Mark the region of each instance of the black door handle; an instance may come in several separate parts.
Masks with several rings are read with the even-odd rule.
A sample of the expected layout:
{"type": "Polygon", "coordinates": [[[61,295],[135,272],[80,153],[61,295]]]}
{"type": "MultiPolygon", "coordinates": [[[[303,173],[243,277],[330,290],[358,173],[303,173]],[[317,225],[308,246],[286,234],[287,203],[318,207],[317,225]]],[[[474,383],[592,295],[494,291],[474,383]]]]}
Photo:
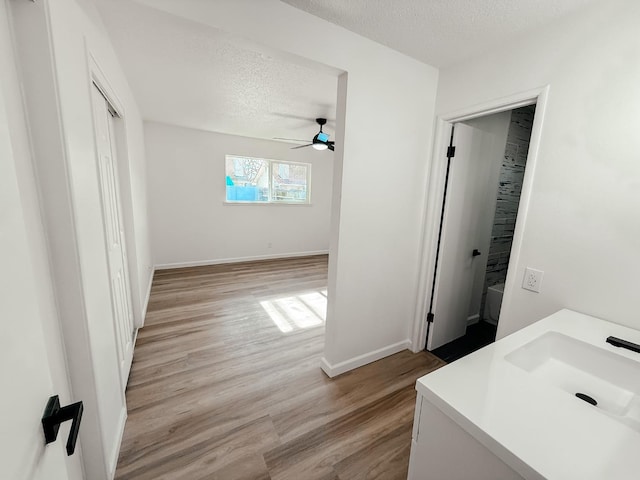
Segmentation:
{"type": "Polygon", "coordinates": [[[60,424],[68,420],[72,420],[72,424],[66,446],[66,451],[69,456],[74,453],[83,411],[83,404],[81,401],[64,407],[60,407],[59,397],[56,395],[49,398],[42,418],[42,422],[46,443],[47,444],[54,442],[57,438],[60,424]]]}
{"type": "Polygon", "coordinates": [[[478,249],[474,249],[472,253],[472,256],[475,257],[481,255],[481,253],[478,249]]]}

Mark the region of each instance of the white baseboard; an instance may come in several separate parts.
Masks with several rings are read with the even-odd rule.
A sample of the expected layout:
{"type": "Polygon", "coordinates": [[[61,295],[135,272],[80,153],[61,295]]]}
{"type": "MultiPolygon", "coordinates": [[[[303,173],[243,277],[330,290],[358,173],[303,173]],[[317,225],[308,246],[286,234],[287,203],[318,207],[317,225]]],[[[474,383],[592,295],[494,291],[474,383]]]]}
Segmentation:
{"type": "Polygon", "coordinates": [[[384,347],[336,364],[332,366],[324,356],[321,360],[321,368],[328,377],[332,378],[351,370],[355,369],[386,357],[407,349],[412,345],[409,339],[384,347]]]}
{"type": "Polygon", "coordinates": [[[469,326],[478,323],[480,319],[480,315],[479,314],[475,314],[473,315],[468,317],[467,320],[467,326],[469,326]]]}
{"type": "Polygon", "coordinates": [[[116,438],[112,456],[108,465],[110,478],[114,478],[124,433],[127,417],[127,410],[126,405],[122,409],[120,417],[118,422],[116,438]]]}
{"type": "Polygon", "coordinates": [[[274,259],[289,258],[329,254],[329,250],[324,250],[320,251],[312,251],[292,253],[288,253],[264,255],[229,258],[184,262],[180,262],[164,264],[159,264],[155,266],[155,270],[163,270],[167,269],[191,267],[243,262],[274,259]]]}

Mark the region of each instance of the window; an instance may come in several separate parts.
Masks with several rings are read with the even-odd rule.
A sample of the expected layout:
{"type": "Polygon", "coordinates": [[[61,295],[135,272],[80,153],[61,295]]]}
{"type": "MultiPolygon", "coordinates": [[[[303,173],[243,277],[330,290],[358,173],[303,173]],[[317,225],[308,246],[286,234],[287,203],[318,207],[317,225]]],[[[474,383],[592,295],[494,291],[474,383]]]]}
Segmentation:
{"type": "Polygon", "coordinates": [[[256,158],[227,155],[225,168],[226,174],[226,203],[263,203],[310,204],[310,188],[311,165],[306,163],[297,163],[256,158]]]}

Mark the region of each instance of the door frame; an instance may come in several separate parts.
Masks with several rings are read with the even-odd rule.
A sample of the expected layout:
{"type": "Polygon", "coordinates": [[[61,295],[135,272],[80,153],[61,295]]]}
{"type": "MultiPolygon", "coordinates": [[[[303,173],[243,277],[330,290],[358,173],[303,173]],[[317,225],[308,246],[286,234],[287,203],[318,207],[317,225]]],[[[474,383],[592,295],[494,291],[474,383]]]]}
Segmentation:
{"type": "MultiPolygon", "coordinates": [[[[534,119],[521,194],[503,298],[503,306],[509,303],[516,283],[515,268],[519,261],[531,199],[532,187],[539,154],[541,136],[550,87],[546,85],[541,87],[496,99],[437,116],[433,151],[430,170],[426,184],[428,194],[423,217],[423,227],[419,267],[418,287],[411,339],[411,351],[416,352],[424,350],[427,346],[427,316],[431,295],[430,283],[433,279],[434,273],[443,197],[447,158],[446,153],[449,143],[451,127],[456,123],[533,104],[537,105],[534,119]]],[[[438,278],[436,278],[436,288],[433,296],[437,299],[438,278]]]]}
{"type": "Polygon", "coordinates": [[[110,293],[112,308],[113,331],[119,356],[119,368],[121,385],[124,394],[128,380],[132,361],[134,344],[135,326],[130,277],[124,221],[124,210],[122,204],[118,162],[117,143],[115,125],[111,117],[123,118],[118,110],[108,98],[103,89],[94,80],[91,93],[94,138],[102,207],[102,220],[104,229],[105,251],[109,263],[110,293]],[[126,314],[126,329],[123,329],[121,314],[113,282],[113,261],[111,257],[108,232],[110,228],[107,211],[107,197],[104,174],[101,157],[99,133],[98,134],[99,115],[106,116],[102,120],[107,122],[108,137],[111,154],[111,174],[115,189],[114,193],[117,224],[117,233],[120,252],[118,263],[121,267],[123,276],[126,314]],[[99,102],[103,107],[97,112],[96,97],[100,98],[99,102]],[[123,345],[123,334],[127,339],[127,343],[123,345]],[[103,110],[105,103],[108,109],[103,110]]]}
{"type": "Polygon", "coordinates": [[[119,120],[115,122],[116,148],[116,155],[118,172],[117,179],[119,186],[119,192],[124,235],[124,243],[126,250],[126,266],[128,271],[130,296],[133,312],[134,331],[144,326],[144,314],[146,310],[146,305],[142,305],[138,295],[140,283],[139,275],[136,267],[138,254],[133,215],[133,201],[131,197],[131,187],[127,131],[126,125],[127,121],[127,115],[122,102],[98,61],[91,51],[88,44],[85,44],[88,70],[88,79],[89,93],[93,85],[95,85],[115,111],[119,120]]]}
{"type": "MultiPolygon", "coordinates": [[[[136,259],[135,242],[135,233],[129,224],[128,209],[124,207],[122,196],[123,186],[130,192],[130,183],[122,184],[122,167],[126,167],[128,180],[129,161],[126,131],[126,112],[122,102],[98,61],[91,51],[89,44],[85,39],[85,50],[87,70],[87,84],[90,102],[92,98],[93,88],[97,88],[106,101],[115,112],[120,122],[118,129],[119,140],[111,139],[116,149],[115,156],[117,191],[120,220],[122,224],[122,242],[125,253],[123,261],[123,266],[128,277],[128,289],[129,303],[132,310],[132,349],[136,349],[137,331],[143,321],[138,316],[135,300],[134,292],[137,292],[138,276],[133,277],[131,261],[136,259]],[[134,252],[129,250],[133,246],[134,252]]],[[[123,379],[121,366],[119,362],[117,367],[120,378],[121,393],[125,407],[119,422],[116,443],[112,457],[106,459],[110,475],[115,472],[124,435],[124,430],[128,416],[128,409],[126,403],[126,386],[128,382],[128,377],[123,379]]],[[[91,104],[91,113],[95,160],[97,169],[99,169],[99,156],[95,114],[91,104]]],[[[116,340],[116,350],[120,350],[117,328],[115,324],[115,308],[113,314],[113,333],[116,340]]],[[[131,362],[127,369],[127,375],[130,375],[131,362]]],[[[107,256],[106,246],[105,242],[105,253],[107,256]]]]}

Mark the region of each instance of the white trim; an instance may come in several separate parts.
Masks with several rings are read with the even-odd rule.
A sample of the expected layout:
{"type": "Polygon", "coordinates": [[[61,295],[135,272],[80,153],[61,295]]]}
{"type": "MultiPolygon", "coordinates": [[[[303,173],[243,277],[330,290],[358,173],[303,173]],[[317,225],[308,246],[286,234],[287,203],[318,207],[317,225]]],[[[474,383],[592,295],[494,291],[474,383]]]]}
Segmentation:
{"type": "Polygon", "coordinates": [[[91,82],[95,85],[108,102],[117,113],[120,118],[125,118],[125,110],[121,101],[115,90],[112,86],[100,65],[88,45],[85,45],[90,78],[91,82]]]}
{"type": "Polygon", "coordinates": [[[120,418],[118,422],[118,427],[116,439],[116,443],[114,446],[113,454],[108,467],[109,471],[110,478],[114,478],[121,447],[127,418],[127,409],[126,404],[121,413],[120,418]]]}
{"type": "Polygon", "coordinates": [[[467,326],[469,326],[478,323],[480,319],[480,317],[479,313],[472,315],[467,318],[467,326]]]}
{"type": "MultiPolygon", "coordinates": [[[[85,41],[86,56],[89,73],[89,95],[92,99],[92,87],[97,88],[108,104],[116,113],[120,122],[114,124],[121,132],[117,135],[120,141],[114,141],[116,145],[116,176],[121,225],[121,232],[123,233],[124,263],[127,275],[128,290],[133,316],[134,329],[141,328],[144,324],[144,319],[146,312],[146,305],[140,306],[139,302],[140,284],[141,280],[137,270],[139,252],[136,243],[135,221],[134,217],[130,167],[129,142],[126,126],[127,118],[123,104],[97,59],[90,48],[89,44],[85,41]],[[126,211],[123,204],[122,187],[128,192],[126,196],[129,200],[131,209],[126,211]],[[140,319],[135,314],[135,305],[140,307],[140,319]],[[121,174],[124,170],[126,178],[123,185],[121,174]],[[133,228],[129,232],[127,219],[133,228]],[[134,296],[136,301],[134,306],[134,296]]],[[[95,136],[95,120],[92,105],[91,114],[94,124],[94,142],[96,155],[98,155],[98,142],[95,136]]],[[[111,134],[116,135],[115,131],[111,134]]]]}
{"type": "Polygon", "coordinates": [[[419,279],[411,341],[411,351],[417,352],[425,349],[427,343],[426,334],[427,328],[426,317],[431,294],[431,287],[435,265],[435,256],[446,165],[444,153],[448,144],[449,127],[454,123],[517,108],[535,103],[536,107],[525,173],[513,241],[502,305],[510,303],[516,275],[515,268],[519,261],[531,197],[533,180],[539,152],[542,127],[546,109],[550,86],[545,86],[497,99],[438,116],[437,121],[430,168],[425,187],[428,194],[427,204],[424,206],[419,279]]]}
{"type": "Polygon", "coordinates": [[[376,361],[410,348],[411,343],[409,339],[405,340],[355,357],[332,366],[323,356],[321,360],[321,368],[328,377],[333,378],[344,373],[376,361]]]}
{"type": "Polygon", "coordinates": [[[173,263],[167,264],[159,264],[155,265],[155,270],[164,270],[169,269],[191,267],[244,262],[263,260],[292,258],[321,255],[325,255],[329,253],[328,249],[319,251],[312,251],[292,253],[288,253],[264,255],[220,259],[173,263]]]}
{"type": "Polygon", "coordinates": [[[547,95],[550,85],[541,87],[492,100],[468,107],[446,114],[438,116],[438,118],[451,123],[459,122],[518,108],[529,105],[536,104],[540,96],[547,95]]]}
{"type": "MultiPolygon", "coordinates": [[[[516,267],[520,261],[522,247],[524,239],[526,222],[531,204],[531,199],[535,172],[539,155],[542,131],[549,94],[550,87],[546,86],[541,92],[537,99],[536,107],[525,171],[518,210],[507,273],[501,306],[501,312],[508,311],[512,298],[512,293],[520,284],[516,267]]],[[[500,326],[505,326],[498,319],[498,329],[496,340],[502,338],[500,326]]]]}

